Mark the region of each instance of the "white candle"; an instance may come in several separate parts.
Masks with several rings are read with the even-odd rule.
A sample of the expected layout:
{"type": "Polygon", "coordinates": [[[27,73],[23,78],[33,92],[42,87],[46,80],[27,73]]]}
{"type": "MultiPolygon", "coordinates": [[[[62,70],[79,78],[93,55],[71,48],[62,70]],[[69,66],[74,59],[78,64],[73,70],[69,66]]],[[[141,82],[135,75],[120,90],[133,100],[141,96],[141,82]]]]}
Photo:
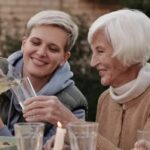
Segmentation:
{"type": "Polygon", "coordinates": [[[62,150],[64,144],[64,140],[66,132],[66,129],[63,129],[61,123],[59,122],[57,122],[57,127],[58,125],[56,132],[55,141],[54,145],[54,149],[52,150],[62,150]]]}

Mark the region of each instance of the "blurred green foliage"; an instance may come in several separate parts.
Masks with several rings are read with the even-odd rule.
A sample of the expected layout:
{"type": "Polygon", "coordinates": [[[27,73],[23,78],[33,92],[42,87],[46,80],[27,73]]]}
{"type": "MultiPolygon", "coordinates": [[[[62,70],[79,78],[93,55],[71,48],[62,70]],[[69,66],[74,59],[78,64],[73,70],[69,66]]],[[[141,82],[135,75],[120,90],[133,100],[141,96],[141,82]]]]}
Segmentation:
{"type": "Polygon", "coordinates": [[[124,6],[125,7],[136,9],[138,9],[142,11],[148,15],[149,17],[150,15],[150,0],[120,0],[120,4],[124,6]]]}
{"type": "Polygon", "coordinates": [[[12,53],[15,52],[15,51],[20,49],[21,47],[21,42],[19,38],[17,37],[12,37],[8,35],[6,35],[5,40],[3,43],[3,48],[4,48],[3,52],[3,56],[7,57],[8,56],[12,53]]]}

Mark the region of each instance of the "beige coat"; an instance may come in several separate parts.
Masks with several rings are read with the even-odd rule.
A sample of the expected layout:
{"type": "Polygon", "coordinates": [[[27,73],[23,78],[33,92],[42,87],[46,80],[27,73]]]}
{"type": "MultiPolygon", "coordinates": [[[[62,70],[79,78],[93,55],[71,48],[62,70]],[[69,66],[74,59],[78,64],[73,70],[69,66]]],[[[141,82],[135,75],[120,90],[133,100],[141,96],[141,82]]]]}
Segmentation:
{"type": "Polygon", "coordinates": [[[131,150],[133,147],[136,140],[136,133],[138,129],[150,129],[150,86],[145,92],[138,97],[126,103],[122,104],[118,104],[112,100],[109,94],[109,90],[106,91],[100,96],[97,109],[97,114],[96,119],[99,124],[99,132],[97,144],[97,150],[131,150]]]}

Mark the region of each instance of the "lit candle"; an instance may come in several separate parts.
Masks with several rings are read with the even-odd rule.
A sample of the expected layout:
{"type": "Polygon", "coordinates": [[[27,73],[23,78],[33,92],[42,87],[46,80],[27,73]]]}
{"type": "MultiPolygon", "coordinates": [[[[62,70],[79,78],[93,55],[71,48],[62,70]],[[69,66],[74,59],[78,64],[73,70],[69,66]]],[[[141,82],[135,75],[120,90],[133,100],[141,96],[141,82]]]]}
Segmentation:
{"type": "Polygon", "coordinates": [[[66,129],[63,129],[61,123],[59,122],[57,122],[57,127],[58,125],[56,132],[55,141],[54,145],[54,149],[52,150],[62,150],[64,144],[64,140],[66,132],[66,129]]]}

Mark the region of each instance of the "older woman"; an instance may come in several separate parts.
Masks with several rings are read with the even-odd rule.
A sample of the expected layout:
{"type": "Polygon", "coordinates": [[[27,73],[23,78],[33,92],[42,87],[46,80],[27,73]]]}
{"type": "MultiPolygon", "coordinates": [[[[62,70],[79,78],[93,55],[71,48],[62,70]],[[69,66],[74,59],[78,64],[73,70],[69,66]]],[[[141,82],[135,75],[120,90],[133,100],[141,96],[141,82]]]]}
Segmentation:
{"type": "MultiPolygon", "coordinates": [[[[16,122],[20,122],[25,120],[29,122],[37,121],[46,122],[46,127],[44,137],[45,141],[52,136],[55,132],[55,126],[58,121],[60,121],[64,127],[68,122],[77,120],[77,118],[84,119],[87,106],[86,99],[76,86],[71,78],[73,77],[73,73],[71,72],[69,63],[67,61],[71,54],[71,50],[76,41],[78,34],[78,29],[77,25],[73,22],[72,18],[66,13],[59,11],[48,10],[46,11],[42,11],[36,14],[28,21],[27,26],[26,33],[22,41],[21,51],[18,51],[12,54],[8,59],[9,63],[15,68],[16,73],[21,73],[21,77],[27,76],[29,77],[38,96],[25,100],[25,109],[23,113],[19,104],[15,99],[15,97],[11,97],[12,101],[10,99],[10,93],[4,93],[1,97],[0,113],[2,118],[0,122],[0,135],[11,135],[13,132],[13,126],[16,122]],[[7,127],[3,125],[7,123],[7,127]],[[2,119],[4,122],[3,124],[2,119]]],[[[14,69],[10,69],[8,73],[10,75],[14,73],[14,69]]]]}
{"type": "Polygon", "coordinates": [[[134,147],[134,144],[136,140],[136,133],[138,129],[150,129],[150,64],[147,62],[150,57],[150,19],[143,13],[137,10],[122,9],[122,10],[115,11],[104,15],[98,18],[91,26],[89,30],[88,36],[88,40],[92,49],[92,53],[91,66],[96,68],[101,78],[101,85],[108,85],[109,89],[107,90],[100,96],[97,109],[97,116],[96,118],[99,123],[99,132],[97,146],[97,150],[129,150],[134,147]]]}

